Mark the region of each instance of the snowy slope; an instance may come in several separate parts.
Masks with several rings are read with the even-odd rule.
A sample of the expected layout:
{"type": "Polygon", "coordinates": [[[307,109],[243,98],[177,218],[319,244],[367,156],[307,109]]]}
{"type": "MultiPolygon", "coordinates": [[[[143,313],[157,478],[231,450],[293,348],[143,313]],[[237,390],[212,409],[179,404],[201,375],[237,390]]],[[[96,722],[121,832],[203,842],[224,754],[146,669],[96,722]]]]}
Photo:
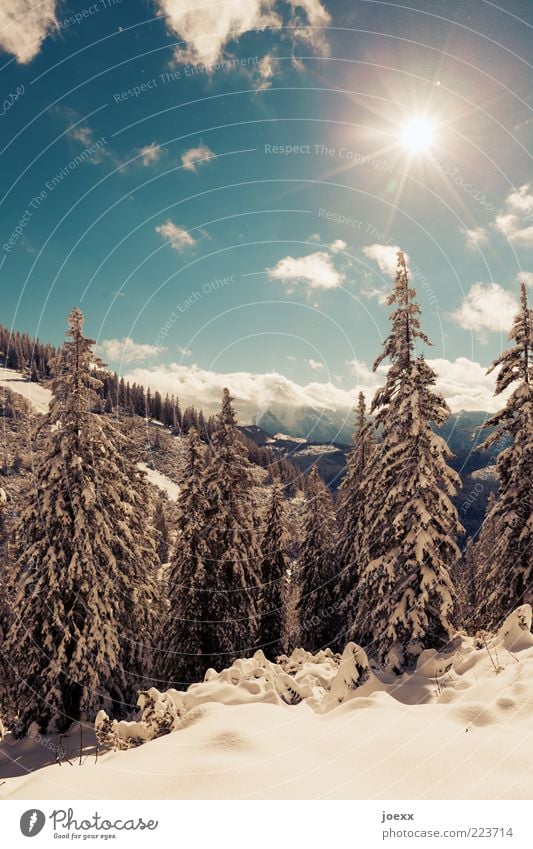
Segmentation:
{"type": "MultiPolygon", "coordinates": [[[[20,373],[13,370],[0,367],[0,385],[9,389],[14,392],[23,396],[31,405],[35,412],[43,414],[47,413],[52,394],[49,390],[36,383],[24,380],[20,373]]],[[[139,467],[146,472],[149,482],[166,492],[171,501],[177,501],[179,494],[179,487],[169,478],[163,474],[150,468],[145,463],[139,463],[139,467]]]]}
{"type": "Polygon", "coordinates": [[[258,652],[254,659],[239,661],[223,673],[208,673],[206,682],[192,686],[186,693],[167,691],[180,707],[178,730],[133,749],[106,754],[96,764],[89,758],[82,767],[49,766],[24,778],[8,778],[0,793],[12,799],[142,798],[228,798],[529,799],[533,794],[533,638],[531,634],[531,608],[526,606],[515,612],[498,635],[486,644],[459,635],[454,652],[446,655],[425,652],[415,673],[392,680],[369,672],[361,688],[351,689],[354,648],[347,648],[342,666],[323,653],[314,657],[300,649],[276,669],[258,652]],[[297,705],[286,704],[288,682],[303,698],[297,705]]]}
{"type": "Polygon", "coordinates": [[[167,493],[170,500],[174,502],[178,500],[180,489],[178,485],[165,475],[151,468],[144,463],[138,463],[138,467],[146,473],[149,482],[160,489],[167,493]]]}
{"type": "Polygon", "coordinates": [[[35,412],[44,414],[48,412],[48,407],[53,393],[36,383],[27,381],[23,378],[19,372],[13,370],[0,367],[0,386],[7,388],[14,392],[23,396],[31,405],[35,412]]]}

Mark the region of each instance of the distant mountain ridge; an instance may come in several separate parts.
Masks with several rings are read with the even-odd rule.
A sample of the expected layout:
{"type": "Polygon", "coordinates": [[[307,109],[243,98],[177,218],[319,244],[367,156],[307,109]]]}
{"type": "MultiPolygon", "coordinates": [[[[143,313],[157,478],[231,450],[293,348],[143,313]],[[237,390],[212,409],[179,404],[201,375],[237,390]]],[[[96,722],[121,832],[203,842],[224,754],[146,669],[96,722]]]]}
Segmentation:
{"type": "MultiPolygon", "coordinates": [[[[266,445],[288,459],[302,471],[307,472],[314,465],[333,491],[338,489],[345,471],[346,458],[351,446],[353,430],[353,417],[331,411],[325,414],[312,408],[301,408],[286,416],[279,408],[275,414],[269,410],[260,417],[260,424],[245,426],[241,428],[257,445],[266,445]]],[[[492,414],[482,411],[461,411],[452,415],[438,432],[446,441],[454,455],[450,463],[461,477],[463,485],[455,501],[461,520],[469,535],[476,536],[485,515],[488,498],[498,487],[494,464],[499,450],[493,447],[486,451],[479,449],[491,429],[482,427],[492,414]]]]}

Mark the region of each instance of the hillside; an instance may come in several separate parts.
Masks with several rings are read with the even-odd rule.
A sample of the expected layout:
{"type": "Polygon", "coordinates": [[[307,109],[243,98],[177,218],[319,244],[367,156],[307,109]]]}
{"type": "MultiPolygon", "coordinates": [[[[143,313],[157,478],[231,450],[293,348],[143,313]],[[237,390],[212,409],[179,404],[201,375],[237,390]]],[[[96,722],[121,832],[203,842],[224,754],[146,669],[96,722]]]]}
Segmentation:
{"type": "MultiPolygon", "coordinates": [[[[439,432],[446,440],[454,455],[450,464],[461,475],[463,487],[455,500],[467,537],[477,534],[484,518],[488,499],[491,493],[498,489],[494,469],[497,448],[486,451],[476,450],[489,432],[481,429],[489,414],[482,412],[462,411],[452,415],[439,432]]],[[[306,475],[314,465],[333,492],[337,490],[344,474],[347,454],[350,448],[352,421],[347,422],[340,432],[348,441],[323,442],[309,439],[304,434],[308,431],[299,429],[297,433],[281,431],[282,423],[267,413],[261,418],[261,425],[244,425],[239,428],[250,441],[260,448],[269,448],[273,456],[287,460],[299,471],[306,475]]],[[[177,482],[179,474],[179,442],[169,437],[168,430],[156,422],[147,423],[143,418],[126,419],[124,424],[139,450],[139,461],[170,479],[169,485],[152,473],[150,483],[161,484],[166,493],[177,494],[172,488],[177,482]]],[[[45,413],[51,396],[49,390],[34,382],[29,382],[13,369],[0,368],[0,385],[22,397],[28,402],[34,414],[45,413]]],[[[318,418],[313,425],[313,411],[307,410],[307,420],[293,423],[293,430],[307,424],[311,434],[332,434],[332,423],[325,421],[322,413],[315,413],[318,418]]]]}

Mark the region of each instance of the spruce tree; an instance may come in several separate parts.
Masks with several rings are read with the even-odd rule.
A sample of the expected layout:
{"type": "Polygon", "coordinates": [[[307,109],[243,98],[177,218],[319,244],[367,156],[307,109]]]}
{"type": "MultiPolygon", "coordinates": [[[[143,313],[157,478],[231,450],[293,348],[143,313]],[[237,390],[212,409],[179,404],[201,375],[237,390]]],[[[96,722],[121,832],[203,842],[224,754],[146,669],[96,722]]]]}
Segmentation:
{"type": "Polygon", "coordinates": [[[494,427],[493,431],[483,444],[484,449],[509,439],[511,444],[499,454],[496,467],[499,480],[499,497],[485,519],[482,538],[491,523],[497,524],[497,544],[485,564],[484,577],[488,592],[482,607],[482,618],[487,627],[497,626],[516,606],[533,601],[533,513],[532,509],[533,479],[533,312],[528,305],[526,286],[522,281],[520,289],[520,307],[509,334],[515,344],[494,361],[487,373],[499,368],[494,394],[498,395],[508,389],[513,388],[505,408],[487,421],[485,427],[494,427]]]}
{"type": "Polygon", "coordinates": [[[283,650],[285,587],[290,563],[287,549],[289,542],[284,511],[284,499],[283,486],[279,483],[274,483],[271,489],[265,520],[264,529],[261,539],[260,555],[261,573],[261,593],[259,607],[259,622],[258,641],[266,656],[273,661],[283,650]]]}
{"type": "Polygon", "coordinates": [[[335,517],[332,497],[328,489],[321,479],[315,465],[307,478],[306,500],[303,519],[303,538],[298,559],[297,578],[299,585],[299,598],[296,606],[300,625],[300,637],[302,646],[310,651],[317,651],[330,645],[337,633],[337,610],[339,599],[337,588],[335,561],[336,536],[335,517]]]}
{"type": "Polygon", "coordinates": [[[344,648],[345,641],[343,633],[347,623],[352,621],[357,605],[357,588],[359,580],[359,536],[361,532],[361,521],[366,503],[365,486],[365,476],[371,462],[375,446],[374,426],[372,421],[367,419],[365,398],[363,392],[359,393],[353,447],[347,459],[347,469],[339,490],[337,509],[338,534],[337,561],[339,594],[342,599],[341,630],[338,640],[338,648],[344,648]]]}
{"type": "Polygon", "coordinates": [[[68,339],[64,344],[53,389],[55,395],[42,426],[47,438],[43,453],[38,459],[17,534],[13,608],[18,613],[9,632],[7,650],[15,674],[19,714],[17,733],[23,735],[34,721],[41,731],[66,728],[77,719],[92,720],[98,708],[130,698],[139,676],[145,674],[148,661],[146,645],[151,635],[157,556],[145,514],[144,476],[127,460],[127,449],[107,418],[90,412],[101,383],[91,375],[94,342],[83,335],[83,314],[76,308],[69,315],[68,339]]]}
{"type": "Polygon", "coordinates": [[[157,552],[161,564],[167,563],[169,558],[170,537],[165,512],[165,496],[162,492],[157,501],[154,513],[154,518],[153,522],[156,535],[157,552]]]}
{"type": "Polygon", "coordinates": [[[206,635],[209,665],[218,667],[227,666],[235,659],[250,653],[255,642],[257,626],[257,605],[260,585],[257,513],[253,495],[254,478],[251,465],[247,458],[247,452],[236,426],[236,419],[229,390],[224,389],[221,410],[216,419],[216,425],[211,437],[211,457],[204,474],[204,485],[208,506],[208,523],[207,542],[209,551],[207,565],[207,585],[209,589],[210,620],[206,635]]]}
{"type": "Polygon", "coordinates": [[[387,302],[395,307],[391,316],[392,330],[384,343],[384,350],[374,363],[374,371],[386,357],[390,362],[385,385],[376,392],[372,406],[376,427],[381,429],[382,438],[365,481],[366,508],[361,527],[359,602],[349,638],[366,645],[378,660],[400,671],[407,667],[425,647],[443,648],[451,634],[454,592],[449,570],[459,554],[455,538],[463,531],[451,500],[460,481],[458,475],[446,464],[451,454],[444,440],[433,431],[432,426],[440,427],[450,415],[447,404],[433,389],[437,376],[421,356],[414,356],[417,341],[430,344],[420,325],[420,308],[414,300],[416,292],[410,288],[404,254],[399,251],[395,286],[387,302]]]}
{"type": "Polygon", "coordinates": [[[206,538],[209,526],[207,517],[208,505],[204,488],[205,449],[195,428],[191,428],[183,442],[183,468],[180,484],[180,497],[177,503],[177,540],[168,575],[168,617],[161,635],[161,675],[169,685],[183,687],[202,679],[211,659],[207,655],[210,644],[208,639],[211,626],[210,605],[211,601],[207,581],[207,570],[210,566],[206,538]]]}

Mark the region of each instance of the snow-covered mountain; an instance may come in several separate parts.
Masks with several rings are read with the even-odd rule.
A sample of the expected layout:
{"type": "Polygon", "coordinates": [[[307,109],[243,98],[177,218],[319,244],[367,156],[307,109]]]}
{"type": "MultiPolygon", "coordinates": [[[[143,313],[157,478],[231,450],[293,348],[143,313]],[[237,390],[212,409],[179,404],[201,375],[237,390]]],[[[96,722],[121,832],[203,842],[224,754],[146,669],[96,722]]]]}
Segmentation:
{"type": "MultiPolygon", "coordinates": [[[[463,485],[455,501],[461,520],[469,536],[477,534],[486,512],[486,507],[490,494],[498,488],[495,472],[496,447],[487,451],[477,450],[490,431],[481,429],[490,414],[483,412],[462,411],[451,416],[439,432],[446,440],[454,455],[450,465],[460,474],[463,485]]],[[[348,425],[343,430],[345,442],[330,438],[323,441],[305,436],[306,430],[299,429],[302,422],[311,425],[313,410],[307,409],[305,415],[299,420],[280,420],[268,414],[261,418],[261,425],[242,426],[241,430],[260,447],[266,445],[288,459],[303,472],[308,472],[315,464],[322,477],[334,491],[338,489],[343,477],[351,440],[351,424],[348,438],[348,425]]],[[[311,435],[322,431],[330,437],[336,437],[341,421],[337,419],[337,428],[327,426],[324,418],[316,427],[310,426],[308,431],[311,435]]],[[[333,413],[329,420],[333,421],[333,413]]]]}

